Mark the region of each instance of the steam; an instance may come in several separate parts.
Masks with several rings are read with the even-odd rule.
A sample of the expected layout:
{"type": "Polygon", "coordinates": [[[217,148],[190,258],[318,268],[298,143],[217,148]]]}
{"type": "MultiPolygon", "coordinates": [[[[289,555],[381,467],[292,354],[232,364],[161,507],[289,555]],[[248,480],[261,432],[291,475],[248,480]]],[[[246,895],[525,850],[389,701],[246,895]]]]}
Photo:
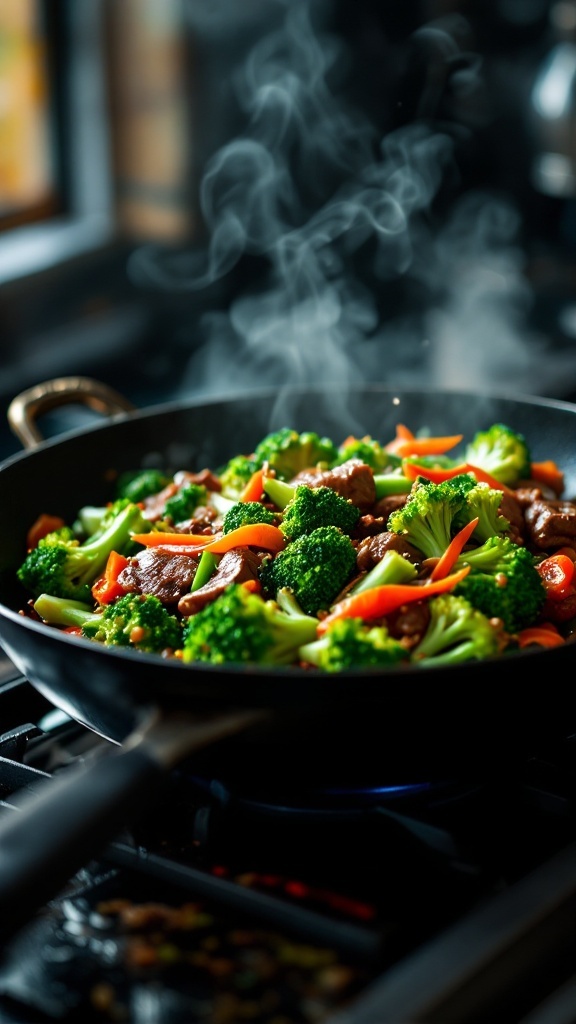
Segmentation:
{"type": "MultiPolygon", "coordinates": [[[[530,299],[517,240],[520,219],[511,205],[486,193],[460,197],[439,224],[430,213],[448,174],[455,175],[455,133],[418,120],[379,139],[368,118],[336,94],[349,57],[340,41],[313,26],[311,12],[321,9],[313,0],[267,0],[278,22],[258,40],[233,75],[234,90],[246,121],[244,132],[221,147],[207,164],[199,195],[209,240],[200,262],[197,253],[164,254],[146,247],[134,254],[130,269],[136,281],[199,295],[226,277],[247,257],[257,259],[266,270],[258,284],[252,283],[225,309],[205,309],[196,328],[202,343],[192,351],[180,387],[182,395],[235,392],[261,385],[386,382],[394,386],[433,385],[464,390],[497,387],[510,391],[542,393],[560,384],[565,368],[549,361],[547,377],[533,368],[546,353],[544,340],[526,333],[524,322],[530,299]],[[395,309],[398,294],[400,312],[386,309],[386,298],[395,309]]],[[[223,5],[211,0],[216,25],[223,5]]]]}

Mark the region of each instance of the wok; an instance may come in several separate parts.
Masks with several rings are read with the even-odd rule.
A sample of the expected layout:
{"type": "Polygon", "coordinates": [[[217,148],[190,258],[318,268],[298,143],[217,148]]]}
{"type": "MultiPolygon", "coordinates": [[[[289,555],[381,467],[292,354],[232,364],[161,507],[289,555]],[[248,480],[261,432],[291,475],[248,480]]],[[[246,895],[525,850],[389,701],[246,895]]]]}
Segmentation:
{"type": "Polygon", "coordinates": [[[252,758],[258,771],[273,779],[289,763],[345,785],[364,762],[451,775],[484,769],[557,733],[567,734],[573,724],[569,681],[576,661],[575,646],[513,652],[503,657],[439,669],[406,666],[381,672],[366,670],[331,676],[298,670],[235,666],[194,666],[71,637],[19,614],[29,596],[21,590],[14,573],[24,558],[26,531],[41,511],[72,520],[81,505],[102,503],[112,496],[111,468],[120,472],[157,464],[169,469],[216,467],[238,452],[250,452],[266,432],[288,425],[328,435],[337,443],[350,433],[370,434],[383,441],[393,436],[397,421],[439,435],[462,432],[465,438],[499,420],[526,434],[534,461],[554,458],[565,473],[567,497],[576,494],[576,404],[530,396],[393,388],[384,384],[355,386],[333,385],[261,390],[234,397],[225,396],[166,403],[147,410],[134,410],[123,396],[88,378],[66,378],[41,384],[17,397],[9,408],[10,425],[29,450],[7,459],[0,469],[0,643],[22,673],[52,703],[95,732],[114,741],[94,763],[43,785],[42,799],[29,798],[0,824],[0,918],[5,936],[20,926],[34,909],[57,892],[68,878],[151,800],[151,792],[175,764],[239,732],[242,736],[242,758],[252,758]],[[44,439],[36,423],[50,408],[74,401],[107,415],[92,425],[44,439]]]}

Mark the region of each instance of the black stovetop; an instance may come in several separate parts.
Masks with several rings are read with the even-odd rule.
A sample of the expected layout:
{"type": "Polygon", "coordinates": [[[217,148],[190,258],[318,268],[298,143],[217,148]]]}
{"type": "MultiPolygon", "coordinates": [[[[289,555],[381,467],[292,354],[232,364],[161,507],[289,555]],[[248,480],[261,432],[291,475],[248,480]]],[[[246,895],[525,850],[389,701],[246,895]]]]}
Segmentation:
{"type": "MultiPolygon", "coordinates": [[[[287,754],[294,763],[272,781],[264,763],[258,772],[241,739],[230,740],[217,757],[209,751],[174,770],[135,826],[124,831],[6,944],[0,967],[0,1021],[29,1023],[39,1021],[130,1021],[136,1024],[240,1024],[415,1024],[420,1021],[458,1024],[536,1022],[546,1010],[557,1023],[576,1020],[573,975],[576,928],[576,852],[574,823],[576,734],[567,733],[493,771],[485,764],[441,778],[393,773],[387,763],[330,777],[299,774],[297,747],[287,754]]],[[[0,664],[0,814],[17,814],[15,794],[34,787],[48,775],[61,774],[106,743],[53,707],[4,659],[0,664]]]]}

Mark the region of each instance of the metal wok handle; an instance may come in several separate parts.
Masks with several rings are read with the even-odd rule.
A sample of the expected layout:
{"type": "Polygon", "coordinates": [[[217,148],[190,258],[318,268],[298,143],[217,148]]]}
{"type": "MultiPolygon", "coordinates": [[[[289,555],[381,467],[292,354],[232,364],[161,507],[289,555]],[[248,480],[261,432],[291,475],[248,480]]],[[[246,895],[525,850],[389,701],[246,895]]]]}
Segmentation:
{"type": "Polygon", "coordinates": [[[38,384],[22,392],[13,399],[8,408],[7,415],[9,426],[25,448],[33,448],[42,443],[44,438],[36,423],[37,419],[46,412],[70,404],[81,404],[104,416],[111,416],[136,410],[133,404],[122,395],[103,383],[90,378],[79,376],[72,376],[52,379],[38,384]]]}
{"type": "Polygon", "coordinates": [[[135,821],[144,808],[152,805],[167,772],[188,755],[267,719],[270,713],[259,709],[228,710],[190,716],[183,713],[155,714],[144,730],[137,730],[119,747],[88,760],[80,769],[73,768],[58,777],[43,780],[32,795],[28,792],[23,799],[13,798],[13,811],[4,810],[0,824],[0,942],[5,942],[30,920],[35,911],[59,893],[70,878],[88,861],[99,854],[124,826],[135,821]]]}

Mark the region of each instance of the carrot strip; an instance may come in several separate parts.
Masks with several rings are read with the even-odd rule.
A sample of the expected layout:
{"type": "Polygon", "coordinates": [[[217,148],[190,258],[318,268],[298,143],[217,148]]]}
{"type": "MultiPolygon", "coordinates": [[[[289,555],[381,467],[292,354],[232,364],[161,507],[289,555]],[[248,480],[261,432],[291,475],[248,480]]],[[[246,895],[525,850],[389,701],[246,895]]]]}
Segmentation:
{"type": "Polygon", "coordinates": [[[61,528],[65,525],[65,521],[61,517],[52,515],[45,513],[41,513],[27,532],[27,550],[31,550],[37,546],[40,540],[48,534],[61,528]]]}
{"type": "Polygon", "coordinates": [[[430,576],[430,581],[433,581],[445,578],[451,571],[464,546],[472,535],[480,518],[475,517],[459,531],[451,541],[446,550],[436,564],[430,576]]]}
{"type": "Polygon", "coordinates": [[[115,551],[111,551],[103,574],[93,585],[91,589],[92,595],[99,604],[108,604],[112,602],[117,598],[123,596],[126,592],[118,581],[118,577],[121,572],[128,564],[129,560],[121,554],[115,551]]]}
{"type": "Polygon", "coordinates": [[[396,431],[395,438],[389,442],[384,446],[384,450],[393,454],[396,454],[397,446],[409,440],[413,440],[415,435],[413,433],[409,428],[398,422],[395,429],[396,431]]]}
{"type": "Polygon", "coordinates": [[[522,648],[534,644],[546,647],[554,647],[565,643],[565,640],[552,623],[544,623],[540,625],[528,627],[518,633],[517,638],[519,647],[522,648]]]}
{"type": "Polygon", "coordinates": [[[430,437],[424,438],[416,438],[396,441],[394,451],[398,456],[403,457],[444,454],[458,444],[462,440],[463,434],[458,435],[430,437]]]}
{"type": "Polygon", "coordinates": [[[331,612],[319,622],[317,631],[321,636],[337,619],[348,618],[361,618],[366,621],[383,617],[395,611],[405,604],[425,600],[432,595],[450,591],[469,573],[470,567],[466,566],[460,570],[439,580],[422,585],[414,584],[387,584],[370,588],[344,598],[335,604],[331,612]]]}
{"type": "Polygon", "coordinates": [[[238,500],[241,502],[255,502],[261,499],[264,488],[264,471],[262,468],[255,471],[246,485],[238,500]]]}
{"type": "Polygon", "coordinates": [[[424,466],[413,463],[404,458],[402,462],[402,473],[409,479],[414,480],[421,476],[429,480],[433,483],[441,483],[453,478],[453,477],[467,473],[469,468],[467,463],[461,463],[456,466],[449,468],[424,466]]]}
{"type": "Polygon", "coordinates": [[[554,460],[547,460],[540,462],[531,462],[531,478],[547,485],[558,495],[562,494],[564,487],[564,474],[560,469],[554,460]]]}
{"type": "Polygon", "coordinates": [[[461,463],[456,466],[448,468],[432,467],[414,464],[405,459],[402,463],[403,474],[414,481],[419,475],[435,483],[441,483],[463,473],[471,473],[476,477],[477,481],[487,483],[492,489],[499,490],[510,496],[514,496],[514,491],[479,467],[469,463],[461,463]]]}
{"type": "Polygon", "coordinates": [[[132,539],[141,544],[177,553],[194,555],[206,549],[220,555],[236,547],[251,546],[277,552],[285,546],[286,540],[282,532],[271,524],[260,523],[258,524],[248,524],[231,531],[227,534],[209,537],[200,535],[159,532],[152,531],[144,534],[133,534],[132,539]]]}
{"type": "Polygon", "coordinates": [[[555,553],[537,564],[536,568],[544,584],[547,598],[556,601],[562,600],[573,590],[572,583],[575,571],[574,562],[565,554],[555,553]]]}

